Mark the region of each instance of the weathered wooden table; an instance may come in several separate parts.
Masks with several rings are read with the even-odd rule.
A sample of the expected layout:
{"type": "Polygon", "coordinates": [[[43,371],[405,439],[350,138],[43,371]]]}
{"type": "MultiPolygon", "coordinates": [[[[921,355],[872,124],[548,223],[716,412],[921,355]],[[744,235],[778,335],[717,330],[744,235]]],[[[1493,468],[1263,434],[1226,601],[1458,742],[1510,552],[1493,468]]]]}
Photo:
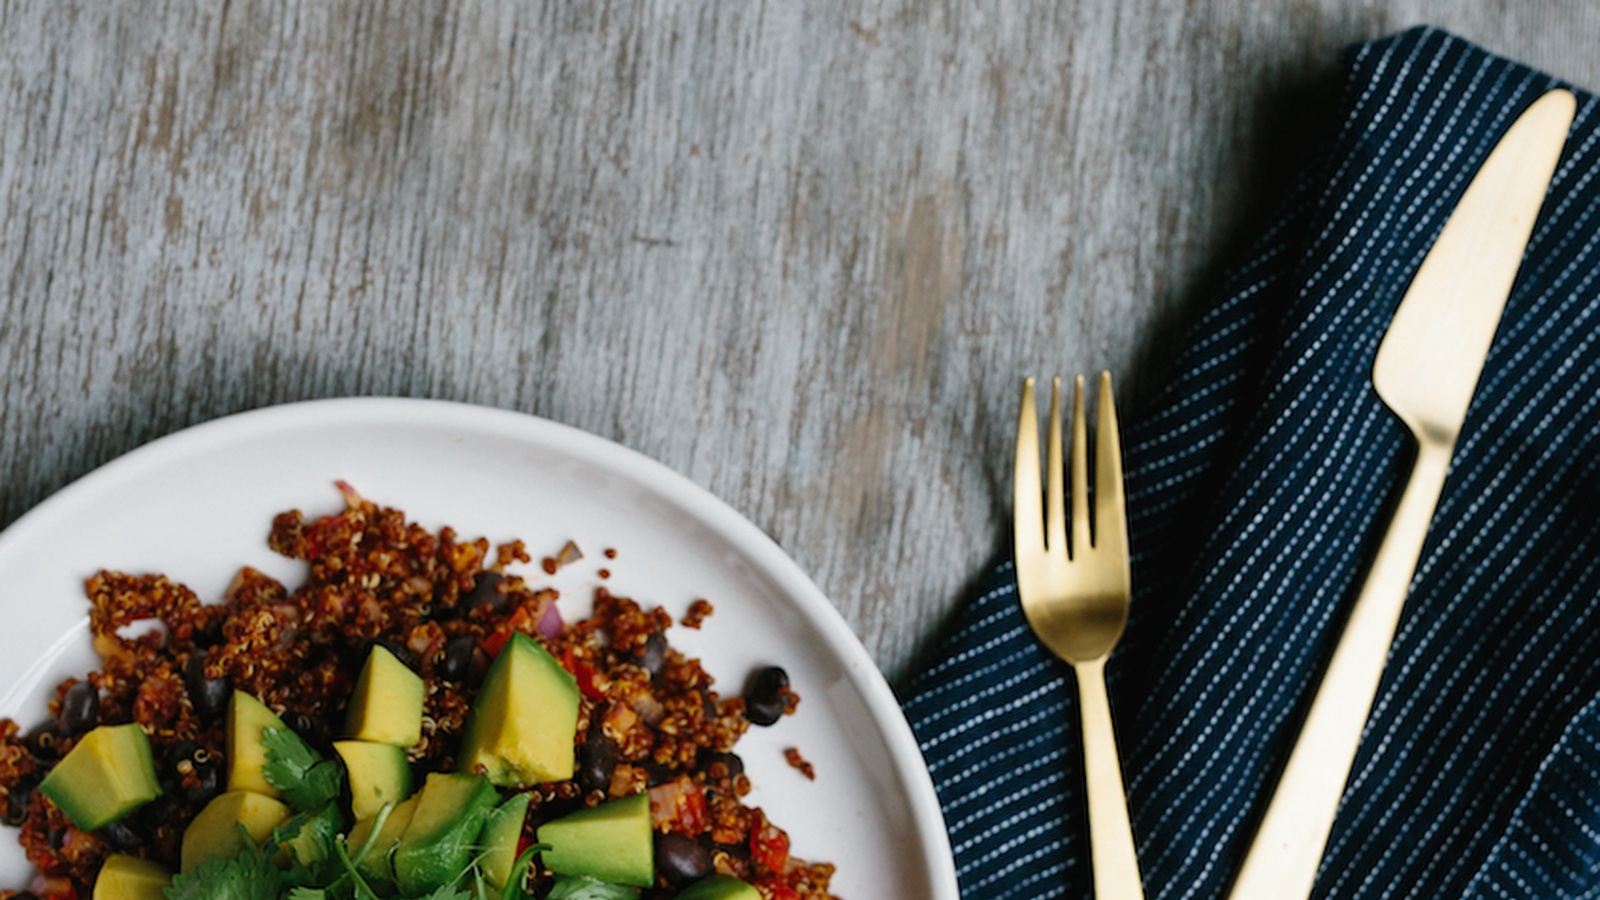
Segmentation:
{"type": "Polygon", "coordinates": [[[528,411],[608,437],[659,459],[719,495],[771,534],[830,595],[891,679],[902,684],[977,574],[1005,542],[1016,391],[1023,374],[1113,369],[1127,411],[1160,375],[1162,359],[1335,109],[1340,47],[1427,21],[1588,87],[1600,89],[1600,7],[1584,1],[1462,4],[1455,0],[1154,3],[508,3],[232,0],[154,4],[72,0],[0,1],[0,524],[107,460],[178,428],[261,405],[348,394],[435,397],[528,411]]]}

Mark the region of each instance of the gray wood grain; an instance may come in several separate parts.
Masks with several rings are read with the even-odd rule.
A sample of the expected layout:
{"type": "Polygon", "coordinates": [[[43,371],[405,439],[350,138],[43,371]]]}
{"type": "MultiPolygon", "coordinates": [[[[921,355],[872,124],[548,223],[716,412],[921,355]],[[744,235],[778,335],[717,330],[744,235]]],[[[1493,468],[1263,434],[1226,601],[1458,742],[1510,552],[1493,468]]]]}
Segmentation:
{"type": "Polygon", "coordinates": [[[1590,87],[1600,87],[1600,8],[1583,1],[1511,3],[1196,0],[1146,3],[491,3],[255,0],[149,3],[0,1],[0,523],[9,522],[68,482],[127,450],[184,426],[264,404],[345,394],[436,397],[527,411],[609,437],[659,459],[721,496],[777,539],[834,600],[892,681],[903,681],[1004,538],[1015,394],[1023,374],[1113,369],[1127,409],[1151,389],[1193,306],[1211,289],[1330,112],[1341,46],[1427,21],[1590,87]]]}

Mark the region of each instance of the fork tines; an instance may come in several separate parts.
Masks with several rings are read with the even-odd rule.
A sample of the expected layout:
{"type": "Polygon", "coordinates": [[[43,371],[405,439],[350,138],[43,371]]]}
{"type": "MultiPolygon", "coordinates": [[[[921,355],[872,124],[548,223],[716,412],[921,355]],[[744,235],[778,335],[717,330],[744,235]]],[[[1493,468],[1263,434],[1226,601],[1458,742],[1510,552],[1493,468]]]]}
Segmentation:
{"type": "Polygon", "coordinates": [[[1040,497],[1040,465],[1034,378],[1025,380],[1018,436],[1014,506],[1019,551],[1065,553],[1069,559],[1078,559],[1088,551],[1126,553],[1126,518],[1120,440],[1109,371],[1100,373],[1096,418],[1094,508],[1091,518],[1088,484],[1089,453],[1083,375],[1075,376],[1074,385],[1070,464],[1071,490],[1065,490],[1062,481],[1066,471],[1063,449],[1059,377],[1053,377],[1048,425],[1044,496],[1040,497]],[[1071,493],[1071,539],[1069,545],[1065,497],[1071,493]]]}

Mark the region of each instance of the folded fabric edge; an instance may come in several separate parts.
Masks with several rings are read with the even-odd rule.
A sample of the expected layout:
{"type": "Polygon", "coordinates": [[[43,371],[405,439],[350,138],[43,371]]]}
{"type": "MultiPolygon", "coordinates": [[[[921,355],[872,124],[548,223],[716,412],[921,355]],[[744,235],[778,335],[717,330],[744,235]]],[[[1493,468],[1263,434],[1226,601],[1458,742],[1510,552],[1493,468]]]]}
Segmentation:
{"type": "Polygon", "coordinates": [[[1600,871],[1600,693],[1595,694],[1573,718],[1539,766],[1528,790],[1516,807],[1506,829],[1468,885],[1465,897],[1521,898],[1533,891],[1546,899],[1592,897],[1594,878],[1600,871]]]}

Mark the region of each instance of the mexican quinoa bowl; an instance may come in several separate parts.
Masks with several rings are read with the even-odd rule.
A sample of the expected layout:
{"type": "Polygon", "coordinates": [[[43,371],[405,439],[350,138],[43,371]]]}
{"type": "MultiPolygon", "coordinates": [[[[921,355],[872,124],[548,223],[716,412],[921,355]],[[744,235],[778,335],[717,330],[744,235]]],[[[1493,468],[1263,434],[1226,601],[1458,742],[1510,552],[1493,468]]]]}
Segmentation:
{"type": "MultiPolygon", "coordinates": [[[[755,803],[737,744],[750,728],[773,724],[795,710],[799,699],[775,665],[722,676],[739,680],[722,685],[666,638],[673,615],[607,589],[611,549],[566,545],[537,560],[522,543],[460,538],[449,526],[430,531],[344,487],[345,508],[317,518],[286,511],[270,524],[271,549],[304,564],[305,579],[293,584],[245,566],[216,603],[164,575],[100,570],[86,584],[97,669],[60,682],[44,710],[0,723],[0,812],[14,826],[39,876],[7,890],[49,897],[134,896],[454,897],[827,898],[833,866],[795,858],[786,832],[755,803]],[[567,620],[559,596],[539,578],[581,562],[597,574],[590,613],[567,620]],[[218,886],[234,882],[261,893],[228,893],[218,886]]],[[[713,607],[690,603],[679,624],[697,628],[713,607]]],[[[790,764],[810,775],[801,747],[790,747],[790,764]]]]}

